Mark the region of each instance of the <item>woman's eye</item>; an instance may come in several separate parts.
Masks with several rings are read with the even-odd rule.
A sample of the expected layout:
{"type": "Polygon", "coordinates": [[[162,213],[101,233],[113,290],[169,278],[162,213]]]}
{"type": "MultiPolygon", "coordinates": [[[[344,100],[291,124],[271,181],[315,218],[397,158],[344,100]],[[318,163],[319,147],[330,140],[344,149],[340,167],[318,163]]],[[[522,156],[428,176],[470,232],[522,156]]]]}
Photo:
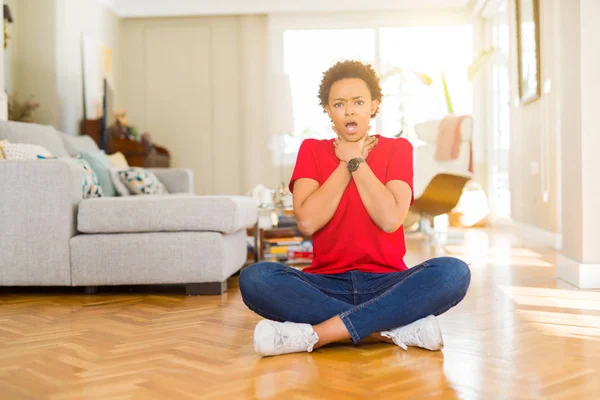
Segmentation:
{"type": "Polygon", "coordinates": [[[342,103],[336,103],[335,102],[334,107],[336,107],[336,108],[342,105],[342,103]]]}
{"type": "Polygon", "coordinates": [[[364,101],[363,100],[359,100],[354,103],[357,105],[363,105],[364,103],[364,101]]]}

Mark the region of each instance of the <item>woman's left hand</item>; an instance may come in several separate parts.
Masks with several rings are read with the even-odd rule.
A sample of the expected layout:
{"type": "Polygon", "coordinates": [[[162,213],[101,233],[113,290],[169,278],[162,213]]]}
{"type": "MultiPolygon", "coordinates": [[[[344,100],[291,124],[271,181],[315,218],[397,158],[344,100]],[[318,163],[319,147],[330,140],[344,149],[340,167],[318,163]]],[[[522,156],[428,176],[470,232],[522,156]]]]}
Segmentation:
{"type": "Polygon", "coordinates": [[[371,150],[376,146],[378,142],[378,138],[373,136],[368,136],[365,142],[363,149],[363,158],[366,159],[371,150]]]}
{"type": "Polygon", "coordinates": [[[370,136],[368,134],[371,128],[370,126],[362,139],[356,142],[350,142],[342,139],[340,135],[334,141],[335,153],[339,160],[347,163],[350,159],[363,157],[362,158],[366,159],[371,150],[378,144],[378,138],[370,136]]]}

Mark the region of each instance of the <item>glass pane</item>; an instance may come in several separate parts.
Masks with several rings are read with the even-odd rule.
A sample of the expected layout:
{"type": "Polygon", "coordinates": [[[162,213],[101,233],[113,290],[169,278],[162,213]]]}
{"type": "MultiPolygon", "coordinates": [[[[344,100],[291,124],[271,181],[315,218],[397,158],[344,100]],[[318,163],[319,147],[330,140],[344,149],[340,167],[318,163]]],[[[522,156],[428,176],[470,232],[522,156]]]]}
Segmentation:
{"type": "Polygon", "coordinates": [[[382,105],[382,133],[387,136],[396,136],[403,130],[407,138],[414,139],[413,128],[415,123],[441,118],[449,113],[441,77],[444,73],[455,114],[472,114],[472,86],[468,79],[467,70],[473,60],[472,47],[472,25],[452,25],[450,26],[430,26],[381,28],[380,33],[381,72],[386,76],[389,71],[395,70],[399,72],[383,80],[384,99],[382,105]],[[431,80],[431,84],[426,86],[420,78],[421,74],[427,75],[431,80]]]}
{"type": "Polygon", "coordinates": [[[492,91],[491,96],[493,112],[492,119],[493,124],[492,137],[493,153],[490,161],[492,174],[491,187],[492,208],[497,217],[510,217],[511,210],[510,197],[510,132],[509,128],[510,122],[510,111],[509,104],[510,100],[508,58],[509,43],[507,13],[503,11],[495,16],[491,23],[493,32],[493,46],[497,49],[499,54],[492,59],[493,64],[491,69],[492,91]]]}
{"type": "MultiPolygon", "coordinates": [[[[323,72],[336,62],[351,59],[373,64],[375,53],[375,29],[355,29],[345,30],[292,30],[284,32],[284,71],[289,75],[291,88],[294,124],[294,136],[285,138],[285,152],[289,154],[295,154],[302,140],[307,137],[320,138],[331,138],[334,134],[331,128],[331,122],[320,105],[317,96],[323,72]]],[[[377,131],[373,121],[373,132],[377,131]]]]}

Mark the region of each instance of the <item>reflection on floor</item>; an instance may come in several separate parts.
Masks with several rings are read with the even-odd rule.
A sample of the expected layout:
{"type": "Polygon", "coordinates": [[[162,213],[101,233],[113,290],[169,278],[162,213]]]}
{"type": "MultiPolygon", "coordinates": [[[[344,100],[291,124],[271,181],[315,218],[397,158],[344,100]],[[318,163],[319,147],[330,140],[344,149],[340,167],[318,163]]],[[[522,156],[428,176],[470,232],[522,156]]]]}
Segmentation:
{"type": "Polygon", "coordinates": [[[523,243],[508,234],[490,231],[465,231],[427,241],[409,236],[407,262],[412,265],[431,257],[448,254],[469,262],[472,272],[472,286],[463,303],[439,318],[447,345],[443,352],[434,353],[412,348],[406,352],[392,345],[378,344],[360,346],[340,345],[320,349],[312,354],[298,354],[261,359],[254,354],[251,339],[254,326],[259,318],[245,307],[241,300],[235,276],[230,281],[230,289],[225,296],[186,297],[176,292],[103,294],[92,296],[73,294],[0,294],[0,392],[3,398],[100,399],[116,398],[165,399],[247,399],[252,398],[353,399],[376,398],[578,399],[597,398],[600,388],[600,292],[578,290],[555,278],[555,252],[523,243]]]}

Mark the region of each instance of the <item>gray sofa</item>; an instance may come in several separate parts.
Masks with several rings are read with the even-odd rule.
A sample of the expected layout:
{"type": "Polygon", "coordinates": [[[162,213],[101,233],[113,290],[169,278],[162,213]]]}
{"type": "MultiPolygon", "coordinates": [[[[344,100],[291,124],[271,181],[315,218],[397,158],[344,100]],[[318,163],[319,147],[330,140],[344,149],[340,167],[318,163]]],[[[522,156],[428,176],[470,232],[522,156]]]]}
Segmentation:
{"type": "MultiPolygon", "coordinates": [[[[81,172],[77,165],[60,160],[11,161],[0,160],[0,286],[82,286],[91,292],[101,285],[186,284],[187,294],[219,294],[225,292],[227,278],[241,269],[246,259],[246,228],[253,225],[257,218],[257,205],[249,196],[194,196],[191,171],[184,169],[151,169],[168,189],[169,195],[144,195],[82,199],[81,172]]],[[[88,136],[71,136],[57,132],[53,127],[27,123],[0,121],[0,140],[7,139],[12,143],[29,143],[41,145],[57,157],[73,156],[82,151],[98,151],[96,144],[88,136]]]]}

